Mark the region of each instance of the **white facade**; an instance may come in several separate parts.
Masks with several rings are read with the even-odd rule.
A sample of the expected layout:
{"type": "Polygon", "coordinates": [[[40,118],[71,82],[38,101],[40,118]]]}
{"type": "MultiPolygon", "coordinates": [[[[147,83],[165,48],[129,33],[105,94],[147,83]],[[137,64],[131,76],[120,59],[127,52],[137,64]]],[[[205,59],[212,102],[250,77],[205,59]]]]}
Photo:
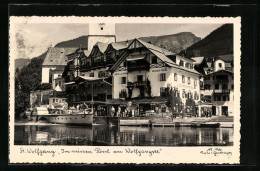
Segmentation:
{"type": "Polygon", "coordinates": [[[215,61],[214,62],[214,72],[221,70],[225,70],[225,62],[223,60],[219,59],[215,61]]]}
{"type": "Polygon", "coordinates": [[[211,96],[212,106],[214,111],[212,111],[214,115],[218,116],[225,115],[225,113],[223,110],[227,109],[228,115],[228,116],[232,116],[234,115],[233,111],[234,111],[233,105],[234,107],[234,80],[233,73],[231,73],[226,71],[220,72],[213,73],[206,76],[207,78],[204,83],[205,87],[204,93],[203,91],[204,96],[211,96]],[[219,76],[225,76],[225,80],[221,80],[216,77],[219,76]]]}
{"type": "Polygon", "coordinates": [[[90,23],[89,26],[88,44],[88,50],[92,50],[93,47],[97,42],[108,43],[116,42],[115,29],[115,24],[113,23],[90,23]]]}
{"type": "MultiPolygon", "coordinates": [[[[113,96],[114,100],[119,98],[119,93],[123,90],[124,90],[128,93],[127,82],[136,82],[137,80],[137,76],[141,75],[143,76],[143,80],[141,81],[146,81],[148,77],[151,85],[151,96],[153,97],[160,96],[160,90],[162,87],[167,88],[167,86],[173,87],[178,89],[180,93],[180,96],[184,104],[186,102],[186,98],[187,97],[183,96],[184,91],[186,93],[191,93],[194,98],[194,93],[200,94],[199,77],[199,75],[171,67],[162,67],[160,68],[150,68],[150,71],[135,71],[130,73],[126,70],[122,71],[117,71],[113,73],[113,96]],[[165,81],[160,81],[160,76],[161,74],[165,74],[165,81]],[[122,77],[126,77],[126,81],[123,85],[122,83],[122,77]],[[183,84],[182,79],[183,75],[185,81],[183,84]],[[190,81],[188,82],[188,77],[190,81]]],[[[140,89],[138,88],[133,88],[132,93],[132,97],[138,97],[140,94],[140,89]]],[[[199,102],[199,98],[194,100],[196,101],[194,102],[199,102]]],[[[145,93],[145,97],[149,94],[145,93]]]]}

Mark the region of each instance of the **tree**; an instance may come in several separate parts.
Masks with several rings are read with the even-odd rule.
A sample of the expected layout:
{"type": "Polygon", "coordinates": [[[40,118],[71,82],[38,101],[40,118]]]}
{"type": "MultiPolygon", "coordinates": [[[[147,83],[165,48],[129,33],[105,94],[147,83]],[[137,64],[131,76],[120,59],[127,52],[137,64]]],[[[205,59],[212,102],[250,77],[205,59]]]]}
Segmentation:
{"type": "Polygon", "coordinates": [[[22,70],[16,69],[15,86],[15,117],[19,117],[26,109],[26,108],[30,107],[30,92],[39,86],[41,82],[41,72],[42,64],[46,55],[46,53],[45,53],[40,56],[32,59],[30,63],[26,66],[21,69],[22,70]]]}
{"type": "Polygon", "coordinates": [[[169,92],[167,96],[168,96],[167,102],[167,106],[171,108],[172,114],[176,113],[180,113],[181,112],[183,108],[181,98],[180,99],[178,91],[172,88],[169,88],[168,92],[169,90],[169,92]]]}

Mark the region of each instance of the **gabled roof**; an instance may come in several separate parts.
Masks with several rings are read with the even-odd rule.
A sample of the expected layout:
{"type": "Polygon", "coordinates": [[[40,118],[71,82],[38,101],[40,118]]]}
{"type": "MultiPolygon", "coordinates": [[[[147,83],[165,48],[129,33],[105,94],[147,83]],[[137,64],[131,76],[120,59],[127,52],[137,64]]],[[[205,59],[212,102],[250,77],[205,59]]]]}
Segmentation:
{"type": "Polygon", "coordinates": [[[225,67],[232,67],[231,64],[232,63],[225,63],[225,67]]]}
{"type": "Polygon", "coordinates": [[[209,75],[221,72],[223,73],[224,72],[232,74],[234,73],[232,71],[224,70],[220,70],[207,74],[209,75]]]}
{"type": "Polygon", "coordinates": [[[66,63],[67,58],[66,55],[70,54],[76,51],[78,48],[74,47],[76,48],[53,47],[51,48],[49,48],[48,52],[42,65],[44,66],[45,65],[58,65],[63,66],[67,65],[67,61],[66,63]]]}
{"type": "Polygon", "coordinates": [[[125,43],[126,44],[118,43],[112,43],[108,45],[111,46],[116,50],[119,50],[127,48],[127,44],[125,43]]]}
{"type": "Polygon", "coordinates": [[[92,51],[93,51],[96,46],[102,54],[103,53],[106,51],[106,50],[108,46],[108,44],[106,43],[98,42],[93,46],[92,51]]]}
{"type": "Polygon", "coordinates": [[[61,92],[62,90],[60,86],[58,85],[57,85],[54,90],[57,91],[61,92]]]}
{"type": "Polygon", "coordinates": [[[195,61],[194,64],[195,65],[200,65],[204,59],[204,57],[192,57],[194,58],[190,58],[193,59],[195,61]]]}
{"type": "MultiPolygon", "coordinates": [[[[135,41],[137,41],[145,47],[152,53],[165,63],[170,66],[184,70],[195,73],[199,74],[198,72],[193,69],[192,69],[181,67],[178,65],[165,55],[165,51],[161,48],[156,46],[143,41],[139,39],[135,39],[129,46],[135,41]]],[[[127,52],[128,53],[126,50],[116,62],[110,69],[112,71],[116,70],[116,69],[122,62],[127,56],[127,52]]]]}
{"type": "Polygon", "coordinates": [[[233,62],[234,55],[232,54],[229,54],[225,55],[221,55],[216,58],[221,59],[225,62],[233,62]]]}
{"type": "Polygon", "coordinates": [[[83,50],[84,55],[87,57],[90,55],[91,51],[87,50],[83,50]]]}

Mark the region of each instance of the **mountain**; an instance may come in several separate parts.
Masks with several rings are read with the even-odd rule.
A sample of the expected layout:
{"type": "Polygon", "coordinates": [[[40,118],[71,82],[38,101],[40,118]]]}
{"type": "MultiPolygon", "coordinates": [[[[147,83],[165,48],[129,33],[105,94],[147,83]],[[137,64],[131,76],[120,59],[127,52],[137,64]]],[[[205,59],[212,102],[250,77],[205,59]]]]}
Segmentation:
{"type": "Polygon", "coordinates": [[[203,56],[207,58],[216,56],[228,54],[232,54],[233,52],[233,24],[225,24],[223,25],[212,32],[207,36],[203,39],[195,43],[186,49],[186,53],[184,50],[185,56],[189,58],[194,56],[194,51],[198,51],[201,53],[197,56],[203,56]]]}
{"type": "Polygon", "coordinates": [[[140,39],[147,42],[151,42],[152,44],[160,47],[161,46],[168,50],[172,51],[177,53],[187,48],[193,44],[201,40],[201,38],[195,36],[193,33],[189,32],[182,32],[177,34],[158,36],[142,37],[138,38],[140,39]]]}
{"type": "MultiPolygon", "coordinates": [[[[158,36],[140,37],[139,39],[144,40],[142,41],[150,42],[155,45],[158,46],[162,46],[167,49],[173,52],[179,52],[185,49],[201,39],[201,38],[195,36],[193,33],[189,32],[183,32],[181,33],[169,35],[158,36]]],[[[82,48],[87,48],[88,44],[88,36],[82,36],[80,37],[75,39],[62,42],[57,44],[55,47],[80,47],[80,44],[82,48]]],[[[129,40],[127,41],[131,42],[131,40],[129,40]]]]}
{"type": "Polygon", "coordinates": [[[20,59],[15,59],[15,68],[18,68],[19,70],[22,69],[22,68],[30,63],[31,59],[27,58],[28,59],[24,58],[18,58],[20,59]]]}
{"type": "Polygon", "coordinates": [[[83,48],[87,48],[88,46],[88,36],[83,36],[70,40],[61,42],[55,45],[55,47],[79,47],[81,46],[83,48]]]}

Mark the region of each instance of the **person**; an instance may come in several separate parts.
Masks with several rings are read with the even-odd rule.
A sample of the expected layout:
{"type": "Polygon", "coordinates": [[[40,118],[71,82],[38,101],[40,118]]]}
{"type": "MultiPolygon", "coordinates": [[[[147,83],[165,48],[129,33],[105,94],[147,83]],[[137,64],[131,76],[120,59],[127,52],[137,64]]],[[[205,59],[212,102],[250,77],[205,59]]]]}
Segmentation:
{"type": "Polygon", "coordinates": [[[112,105],[111,110],[111,116],[114,117],[115,109],[112,105]]]}
{"type": "Polygon", "coordinates": [[[97,115],[100,116],[101,116],[101,112],[103,111],[101,111],[102,109],[100,105],[99,105],[97,109],[97,115]]]}
{"type": "Polygon", "coordinates": [[[122,107],[118,106],[117,116],[120,117],[121,117],[121,108],[122,107]]]}

